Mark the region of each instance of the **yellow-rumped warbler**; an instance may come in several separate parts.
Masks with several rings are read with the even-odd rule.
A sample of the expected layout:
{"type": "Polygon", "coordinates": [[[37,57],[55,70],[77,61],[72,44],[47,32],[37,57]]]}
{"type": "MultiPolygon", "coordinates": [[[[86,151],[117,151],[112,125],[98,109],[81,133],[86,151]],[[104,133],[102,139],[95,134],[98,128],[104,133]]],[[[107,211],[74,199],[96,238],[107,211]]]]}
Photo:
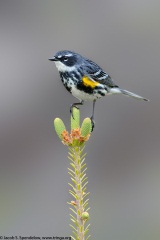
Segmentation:
{"type": "Polygon", "coordinates": [[[75,97],[80,100],[80,102],[71,104],[70,111],[72,115],[72,107],[79,105],[83,105],[84,101],[89,100],[93,101],[93,110],[91,118],[93,128],[94,126],[94,109],[96,100],[104,96],[112,94],[121,94],[132,97],[137,99],[141,99],[146,101],[150,101],[138,95],[128,91],[120,88],[115,84],[110,76],[100,68],[97,64],[90,60],[72,51],[64,50],[65,51],[60,51],[56,53],[53,57],[48,60],[54,61],[58,70],[63,84],[68,91],[75,97]]]}

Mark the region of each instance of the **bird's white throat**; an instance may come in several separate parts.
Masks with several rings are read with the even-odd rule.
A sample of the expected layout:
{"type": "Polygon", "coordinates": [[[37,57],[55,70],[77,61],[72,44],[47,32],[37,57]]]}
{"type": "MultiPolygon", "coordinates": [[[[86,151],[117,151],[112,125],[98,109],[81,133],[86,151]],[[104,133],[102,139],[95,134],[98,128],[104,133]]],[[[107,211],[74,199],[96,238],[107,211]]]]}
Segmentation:
{"type": "Polygon", "coordinates": [[[62,72],[71,71],[75,71],[76,67],[75,69],[75,66],[67,66],[60,61],[55,61],[55,64],[58,70],[58,71],[62,72]]]}

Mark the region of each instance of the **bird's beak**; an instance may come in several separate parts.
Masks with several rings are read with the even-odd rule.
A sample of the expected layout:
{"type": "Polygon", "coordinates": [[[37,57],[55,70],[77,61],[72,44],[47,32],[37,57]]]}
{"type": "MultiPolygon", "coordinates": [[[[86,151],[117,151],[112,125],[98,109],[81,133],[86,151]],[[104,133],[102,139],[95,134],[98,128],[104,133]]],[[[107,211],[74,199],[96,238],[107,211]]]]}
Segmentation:
{"type": "Polygon", "coordinates": [[[54,55],[54,57],[48,59],[48,60],[53,61],[58,61],[58,57],[57,59],[54,55]]]}

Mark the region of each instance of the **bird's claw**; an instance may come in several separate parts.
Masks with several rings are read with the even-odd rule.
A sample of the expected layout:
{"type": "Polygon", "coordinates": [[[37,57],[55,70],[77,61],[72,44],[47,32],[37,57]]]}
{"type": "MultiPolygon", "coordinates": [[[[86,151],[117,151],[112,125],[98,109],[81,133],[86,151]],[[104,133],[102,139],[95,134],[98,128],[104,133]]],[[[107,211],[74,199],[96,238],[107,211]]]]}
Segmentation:
{"type": "Polygon", "coordinates": [[[91,132],[93,132],[93,130],[95,126],[95,122],[93,116],[89,119],[91,120],[92,128],[91,132]]]}
{"type": "Polygon", "coordinates": [[[79,109],[76,105],[72,104],[70,107],[70,113],[73,119],[75,120],[73,114],[73,107],[77,107],[75,108],[79,109]]]}

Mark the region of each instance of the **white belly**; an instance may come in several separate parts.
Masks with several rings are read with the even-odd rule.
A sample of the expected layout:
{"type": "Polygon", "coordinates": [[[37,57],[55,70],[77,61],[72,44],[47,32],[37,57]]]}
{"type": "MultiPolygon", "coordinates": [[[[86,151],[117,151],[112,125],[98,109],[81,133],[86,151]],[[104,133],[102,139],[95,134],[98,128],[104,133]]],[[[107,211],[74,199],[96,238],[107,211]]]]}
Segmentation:
{"type": "MultiPolygon", "coordinates": [[[[72,85],[72,89],[71,92],[73,96],[80,100],[89,101],[87,100],[91,101],[99,99],[102,97],[101,95],[95,92],[94,94],[89,94],[79,90],[73,86],[72,85]]],[[[104,90],[105,92],[104,93],[106,94],[106,91],[104,90]]]]}

